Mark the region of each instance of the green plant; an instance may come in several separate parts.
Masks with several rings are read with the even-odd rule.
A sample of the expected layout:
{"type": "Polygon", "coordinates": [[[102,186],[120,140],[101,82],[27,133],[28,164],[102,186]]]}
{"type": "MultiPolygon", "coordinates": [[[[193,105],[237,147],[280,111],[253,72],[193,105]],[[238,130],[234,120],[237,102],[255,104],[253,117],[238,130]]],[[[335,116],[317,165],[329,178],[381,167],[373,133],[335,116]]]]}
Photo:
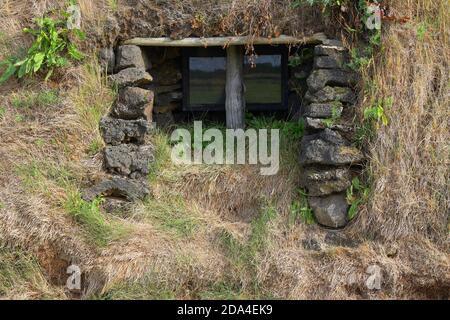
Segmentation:
{"type": "Polygon", "coordinates": [[[310,61],[314,58],[314,54],[313,49],[309,48],[302,48],[298,54],[298,52],[293,55],[292,54],[289,58],[289,66],[293,68],[304,64],[305,62],[310,61]]]}
{"type": "Polygon", "coordinates": [[[274,117],[262,116],[256,116],[250,113],[246,113],[246,122],[249,128],[258,129],[279,129],[280,131],[281,139],[287,141],[299,141],[303,137],[304,131],[304,124],[303,120],[299,121],[287,121],[275,119],[274,117]]]}
{"type": "Polygon", "coordinates": [[[109,222],[105,219],[101,211],[100,206],[103,200],[98,198],[90,202],[83,200],[79,192],[69,192],[68,197],[64,205],[67,212],[74,217],[77,222],[81,224],[86,231],[89,238],[92,241],[98,246],[106,246],[111,241],[122,234],[123,230],[109,222]]]}
{"type": "Polygon", "coordinates": [[[99,137],[95,137],[90,143],[88,147],[88,154],[91,156],[93,156],[101,151],[103,147],[103,140],[99,137]]]}
{"type": "Polygon", "coordinates": [[[341,116],[341,112],[339,108],[336,104],[333,104],[332,109],[332,116],[333,117],[322,120],[322,123],[328,128],[332,127],[340,118],[341,116]]]}
{"type": "Polygon", "coordinates": [[[83,60],[84,56],[79,50],[76,45],[72,40],[73,37],[83,40],[86,36],[78,29],[74,29],[68,30],[67,23],[69,16],[66,12],[61,13],[62,19],[55,19],[48,17],[38,18],[34,20],[36,27],[35,29],[25,28],[24,32],[34,36],[34,42],[28,50],[26,56],[22,58],[10,57],[0,63],[0,66],[7,67],[0,78],[0,84],[8,80],[11,76],[16,75],[19,79],[27,76],[31,76],[43,70],[46,71],[45,81],[49,79],[53,73],[55,68],[65,67],[68,63],[69,59],[77,61],[83,60]]]}
{"type": "Polygon", "coordinates": [[[314,215],[312,210],[309,206],[307,198],[307,194],[303,190],[299,190],[299,199],[294,201],[291,205],[288,223],[289,226],[293,226],[299,218],[304,224],[313,224],[315,221],[314,215]]]}
{"type": "Polygon", "coordinates": [[[362,185],[358,177],[355,177],[352,181],[351,186],[347,190],[347,202],[350,206],[348,213],[349,220],[353,220],[356,215],[361,204],[367,201],[370,193],[370,189],[362,185]]]}
{"type": "Polygon", "coordinates": [[[385,111],[393,106],[393,101],[392,96],[383,100],[377,101],[370,107],[366,108],[363,113],[363,120],[362,124],[357,127],[356,134],[356,141],[358,145],[363,145],[366,141],[370,140],[374,137],[375,133],[381,125],[386,126],[390,123],[385,111]]]}

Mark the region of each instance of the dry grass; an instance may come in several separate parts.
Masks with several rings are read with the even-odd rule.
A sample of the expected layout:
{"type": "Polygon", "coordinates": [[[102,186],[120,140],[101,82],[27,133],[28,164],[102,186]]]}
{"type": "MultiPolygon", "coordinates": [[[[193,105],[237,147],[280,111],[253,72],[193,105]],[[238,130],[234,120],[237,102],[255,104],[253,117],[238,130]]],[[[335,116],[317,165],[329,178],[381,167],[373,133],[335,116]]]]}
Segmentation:
{"type": "Polygon", "coordinates": [[[417,235],[442,243],[448,239],[447,223],[449,216],[450,195],[448,182],[450,181],[449,158],[449,64],[450,60],[448,24],[450,19],[445,1],[390,1],[394,11],[399,16],[413,17],[410,23],[402,25],[395,24],[388,26],[383,35],[384,52],[368,71],[366,81],[370,89],[366,93],[362,106],[369,106],[373,103],[389,97],[393,98],[394,104],[387,112],[390,122],[389,126],[381,128],[373,142],[368,147],[370,162],[368,170],[374,181],[372,200],[360,216],[355,228],[387,240],[392,240],[417,235]],[[420,35],[420,28],[425,28],[425,33],[420,35]]]}
{"type": "MultiPolygon", "coordinates": [[[[167,140],[162,134],[151,137],[159,148],[159,161],[151,178],[154,197],[130,207],[118,217],[103,212],[105,220],[128,231],[121,236],[110,240],[102,247],[94,245],[86,235],[86,226],[74,219],[66,209],[68,197],[102,176],[99,146],[98,120],[108,109],[115,96],[98,72],[98,66],[90,59],[82,66],[74,66],[62,73],[58,82],[43,84],[36,80],[17,83],[12,80],[0,89],[3,96],[0,117],[0,243],[23,248],[27,258],[34,256],[32,279],[22,274],[13,277],[18,289],[1,294],[8,298],[64,298],[62,287],[65,268],[72,263],[79,264],[86,276],[84,297],[119,298],[212,298],[218,297],[316,299],[448,298],[450,279],[447,224],[449,199],[448,126],[448,17],[445,0],[433,1],[390,1],[395,13],[412,17],[408,25],[393,24],[384,30],[384,49],[377,62],[365,74],[370,90],[364,93],[361,109],[383,98],[394,97],[394,107],[387,112],[391,123],[377,132],[376,138],[368,147],[370,158],[368,170],[374,182],[372,198],[349,229],[340,233],[341,237],[351,239],[347,245],[331,243],[329,231],[297,221],[292,224],[290,205],[297,198],[298,170],[295,161],[287,161],[277,176],[262,178],[254,167],[174,166],[167,159],[167,140]],[[379,265],[383,273],[382,291],[369,291],[365,285],[367,266],[379,265]],[[37,93],[55,89],[58,99],[50,105],[39,103],[37,93]],[[26,108],[18,108],[14,100],[32,97],[26,108]],[[321,251],[306,250],[304,240],[320,245],[321,251]],[[422,38],[418,40],[417,30],[426,21],[427,30],[422,38]]],[[[111,6],[109,2],[81,1],[85,29],[92,35],[101,35],[107,17],[115,14],[123,18],[121,38],[140,31],[126,25],[138,11],[146,11],[156,27],[146,29],[162,35],[170,29],[183,34],[217,34],[218,30],[231,34],[270,35],[293,28],[300,33],[309,25],[290,25],[293,16],[309,14],[288,10],[287,1],[261,1],[255,10],[263,15],[276,6],[281,7],[266,20],[257,15],[245,23],[243,12],[256,5],[257,1],[214,1],[206,12],[193,10],[200,1],[168,1],[168,6],[160,7],[149,1],[141,2],[134,8],[111,6]],[[103,7],[105,15],[93,14],[103,7]]],[[[20,30],[29,23],[31,18],[54,5],[55,1],[2,1],[0,5],[0,57],[16,52],[25,42],[20,30]]],[[[284,156],[293,160],[295,151],[284,156]]],[[[97,39],[86,46],[94,47],[97,39]]]]}

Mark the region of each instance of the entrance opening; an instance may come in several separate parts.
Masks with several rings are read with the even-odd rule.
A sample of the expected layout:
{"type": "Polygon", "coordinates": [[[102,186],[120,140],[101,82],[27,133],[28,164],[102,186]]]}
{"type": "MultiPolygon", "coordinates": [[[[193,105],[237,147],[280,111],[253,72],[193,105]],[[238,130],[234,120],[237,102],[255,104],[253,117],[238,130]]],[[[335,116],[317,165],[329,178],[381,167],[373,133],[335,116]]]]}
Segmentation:
{"type": "MultiPolygon", "coordinates": [[[[245,56],[243,60],[243,78],[246,109],[250,111],[269,111],[286,110],[288,93],[287,83],[288,65],[288,49],[284,46],[271,47],[267,46],[258,47],[254,49],[257,54],[250,56],[245,56]]],[[[197,48],[183,50],[183,111],[225,111],[226,89],[226,72],[227,64],[225,50],[218,48],[197,48]]]]}

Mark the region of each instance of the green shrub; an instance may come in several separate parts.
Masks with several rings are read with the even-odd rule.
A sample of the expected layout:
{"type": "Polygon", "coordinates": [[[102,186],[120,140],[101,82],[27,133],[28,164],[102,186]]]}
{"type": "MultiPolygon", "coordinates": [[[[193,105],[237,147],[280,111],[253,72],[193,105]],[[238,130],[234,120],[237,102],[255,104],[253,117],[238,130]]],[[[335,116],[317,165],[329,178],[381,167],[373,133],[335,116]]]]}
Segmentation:
{"type": "Polygon", "coordinates": [[[64,67],[68,65],[69,60],[81,61],[84,56],[79,50],[76,45],[71,39],[75,37],[81,40],[85,38],[84,34],[78,29],[67,30],[67,23],[69,16],[67,13],[61,13],[62,18],[57,20],[49,17],[38,18],[34,20],[36,27],[35,29],[25,28],[24,32],[33,36],[34,42],[28,50],[26,56],[21,58],[14,57],[10,57],[0,63],[0,67],[5,67],[4,72],[0,78],[0,84],[6,81],[13,75],[20,79],[26,76],[31,76],[41,71],[45,71],[46,75],[45,80],[48,80],[53,73],[55,68],[64,67]]]}

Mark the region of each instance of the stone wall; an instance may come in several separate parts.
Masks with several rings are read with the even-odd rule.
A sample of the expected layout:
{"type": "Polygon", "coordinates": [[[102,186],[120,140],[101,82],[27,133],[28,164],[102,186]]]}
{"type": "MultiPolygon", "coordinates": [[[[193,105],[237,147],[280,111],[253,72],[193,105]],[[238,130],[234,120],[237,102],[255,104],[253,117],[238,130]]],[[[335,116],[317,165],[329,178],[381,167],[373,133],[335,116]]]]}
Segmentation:
{"type": "MultiPolygon", "coordinates": [[[[319,224],[331,228],[343,228],[348,222],[347,217],[349,206],[346,200],[346,190],[350,187],[352,178],[358,171],[358,166],[363,160],[363,154],[351,144],[353,132],[352,121],[356,99],[354,88],[358,81],[358,76],[348,68],[349,54],[339,41],[327,40],[323,44],[312,47],[301,47],[296,49],[307,50],[314,53],[297,66],[289,68],[289,117],[296,119],[303,118],[306,126],[306,134],[301,141],[300,162],[303,167],[301,180],[303,187],[307,190],[309,203],[319,224]]],[[[161,127],[166,127],[174,123],[173,112],[179,112],[182,108],[182,69],[181,48],[150,48],[142,49],[136,46],[124,45],[116,49],[105,49],[100,52],[100,61],[111,81],[119,90],[118,98],[110,113],[101,120],[100,127],[106,146],[104,153],[105,168],[113,177],[88,190],[89,198],[99,195],[120,195],[130,199],[142,198],[149,192],[146,183],[149,163],[153,160],[153,146],[147,142],[146,136],[149,132],[151,122],[161,127]]]]}
{"type": "Polygon", "coordinates": [[[149,89],[153,82],[153,78],[149,72],[152,66],[149,60],[139,47],[126,45],[118,47],[116,51],[109,49],[105,49],[100,52],[100,61],[105,73],[109,74],[109,82],[118,89],[118,97],[108,114],[101,119],[100,130],[106,145],[104,152],[104,168],[110,174],[109,178],[101,182],[97,185],[85,191],[84,198],[90,200],[98,196],[110,196],[126,198],[132,200],[143,198],[149,193],[147,182],[150,163],[154,161],[154,148],[147,140],[147,135],[151,129],[153,117],[154,99],[155,95],[154,91],[149,89]]]}
{"type": "Polygon", "coordinates": [[[351,120],[354,113],[353,107],[356,101],[356,96],[353,89],[358,80],[357,74],[348,69],[349,54],[339,41],[327,41],[322,45],[316,46],[314,50],[314,68],[307,81],[308,91],[305,96],[306,105],[303,110],[303,116],[306,126],[306,134],[301,141],[300,162],[303,167],[302,180],[303,186],[308,192],[309,203],[314,212],[317,222],[324,226],[332,228],[343,228],[348,222],[347,214],[349,207],[346,200],[346,190],[350,187],[352,178],[355,173],[355,168],[363,159],[362,153],[351,144],[352,130],[351,120]]]}

